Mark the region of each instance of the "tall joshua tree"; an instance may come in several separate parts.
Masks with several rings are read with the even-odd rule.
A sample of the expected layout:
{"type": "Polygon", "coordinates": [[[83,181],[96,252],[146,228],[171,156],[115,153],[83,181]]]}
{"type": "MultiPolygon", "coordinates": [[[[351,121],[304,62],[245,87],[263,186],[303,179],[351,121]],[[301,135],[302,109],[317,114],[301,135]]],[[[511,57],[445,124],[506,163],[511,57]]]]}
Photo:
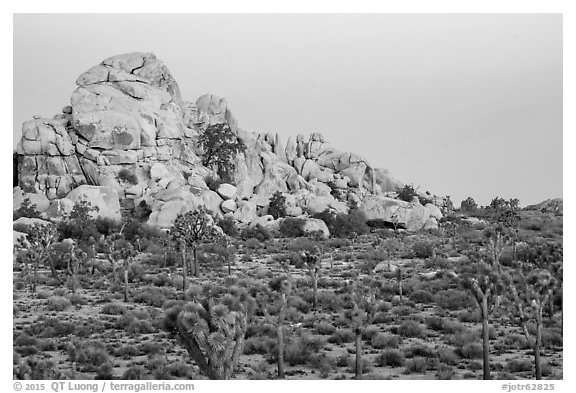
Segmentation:
{"type": "Polygon", "coordinates": [[[55,226],[51,224],[35,224],[30,227],[27,237],[20,237],[15,246],[15,251],[18,251],[17,260],[24,264],[25,271],[33,291],[35,292],[38,279],[38,268],[40,264],[45,263],[51,246],[57,241],[58,235],[55,226]]]}
{"type": "Polygon", "coordinates": [[[187,351],[203,373],[211,379],[229,379],[233,374],[244,345],[244,338],[247,327],[247,322],[254,309],[254,302],[245,289],[236,287],[225,288],[208,285],[201,287],[194,285],[186,292],[186,301],[182,302],[167,310],[164,319],[164,328],[175,337],[178,341],[187,351]]]}
{"type": "Polygon", "coordinates": [[[373,322],[375,315],[379,308],[381,302],[376,299],[376,292],[375,288],[379,284],[374,280],[370,279],[366,279],[361,282],[356,282],[351,285],[351,291],[350,295],[353,303],[353,309],[345,312],[344,316],[353,329],[355,334],[355,347],[356,351],[355,360],[355,379],[362,379],[363,356],[362,345],[362,334],[367,326],[373,322]]]}
{"type": "Polygon", "coordinates": [[[461,282],[462,286],[470,291],[477,303],[482,320],[483,359],[483,379],[487,380],[491,379],[490,372],[489,349],[489,320],[490,316],[500,303],[500,297],[503,287],[502,277],[499,269],[493,265],[480,261],[472,266],[472,271],[463,275],[461,282]]]}
{"type": "Polygon", "coordinates": [[[285,378],[284,365],[284,324],[286,316],[287,306],[287,297],[290,294],[292,286],[290,276],[285,274],[273,279],[269,283],[269,289],[273,291],[278,297],[280,305],[275,323],[273,318],[269,313],[267,305],[269,300],[261,294],[258,299],[259,304],[267,320],[276,325],[277,335],[278,356],[277,357],[277,368],[278,378],[281,379],[285,378]]]}
{"type": "Polygon", "coordinates": [[[301,252],[302,259],[305,265],[312,280],[313,294],[313,309],[316,310],[318,301],[317,291],[318,285],[318,279],[320,274],[321,268],[322,256],[320,251],[318,247],[314,247],[313,251],[307,250],[301,252]]]}
{"type": "Polygon", "coordinates": [[[542,378],[541,363],[542,330],[543,324],[543,311],[546,306],[553,289],[557,285],[557,281],[552,273],[546,269],[541,269],[521,264],[522,266],[514,271],[515,276],[508,276],[507,281],[509,285],[511,295],[516,311],[519,324],[534,354],[535,373],[535,377],[538,381],[542,378]],[[536,332],[532,336],[528,329],[528,322],[532,320],[536,325],[536,332]]]}
{"type": "Polygon", "coordinates": [[[199,274],[197,255],[197,248],[201,243],[208,242],[217,243],[221,234],[217,230],[213,220],[203,208],[181,214],[176,217],[171,233],[178,243],[181,249],[183,258],[183,289],[185,291],[187,270],[188,266],[186,256],[187,249],[191,248],[193,252],[193,273],[196,278],[199,274]]]}

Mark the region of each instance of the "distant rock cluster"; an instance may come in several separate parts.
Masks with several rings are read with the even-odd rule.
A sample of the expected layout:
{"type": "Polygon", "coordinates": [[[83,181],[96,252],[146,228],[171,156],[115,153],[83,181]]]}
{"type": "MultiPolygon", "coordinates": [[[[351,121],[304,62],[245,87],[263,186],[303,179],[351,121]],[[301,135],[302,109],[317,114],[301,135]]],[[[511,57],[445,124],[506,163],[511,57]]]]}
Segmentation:
{"type": "Polygon", "coordinates": [[[422,206],[417,200],[410,203],[390,198],[391,193],[401,184],[384,169],[374,168],[361,155],[336,149],[320,133],[300,134],[283,142],[277,133],[256,134],[241,129],[223,99],[206,93],[192,103],[183,100],[176,82],[164,64],[151,53],[130,53],[109,58],[79,76],[69,106],[64,107],[61,113],[50,119],[35,117],[23,124],[22,137],[18,145],[18,187],[14,189],[14,210],[19,207],[23,198],[28,197],[48,219],[56,220],[71,209],[76,201],[87,200],[99,208],[98,214],[118,219],[122,210],[131,210],[144,201],[152,211],[148,224],[164,228],[170,227],[178,214],[204,205],[215,217],[230,216],[240,225],[279,226],[279,221],[266,214],[271,195],[279,191],[286,195],[288,216],[305,218],[309,227],[324,232],[325,228],[308,216],[328,209],[345,214],[353,207],[359,207],[371,219],[392,220],[411,230],[436,227],[443,213],[433,204],[422,206]],[[201,164],[202,151],[197,144],[197,136],[209,125],[226,124],[246,146],[246,151],[234,157],[235,167],[230,183],[221,184],[217,190],[210,190],[204,179],[215,174],[201,164]]]}

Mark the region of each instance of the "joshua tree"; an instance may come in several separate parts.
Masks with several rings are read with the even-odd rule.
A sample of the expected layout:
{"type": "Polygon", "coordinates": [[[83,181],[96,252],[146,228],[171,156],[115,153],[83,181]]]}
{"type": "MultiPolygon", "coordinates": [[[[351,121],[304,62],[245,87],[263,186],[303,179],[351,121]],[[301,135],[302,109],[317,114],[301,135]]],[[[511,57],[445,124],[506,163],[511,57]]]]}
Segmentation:
{"type": "Polygon", "coordinates": [[[234,287],[226,288],[205,285],[201,287],[195,285],[190,287],[186,294],[187,302],[181,302],[168,310],[164,318],[164,328],[178,339],[201,370],[211,379],[229,379],[233,374],[244,345],[244,338],[247,327],[247,321],[254,309],[254,301],[243,288],[234,287]]]}
{"type": "Polygon", "coordinates": [[[398,266],[396,272],[396,277],[398,284],[399,293],[400,301],[401,303],[403,300],[403,271],[402,267],[398,266]]]}
{"type": "Polygon", "coordinates": [[[106,254],[112,266],[113,273],[113,280],[117,280],[116,267],[118,262],[122,261],[124,270],[123,274],[124,278],[124,298],[125,302],[128,302],[128,275],[129,267],[133,259],[137,255],[133,245],[125,239],[120,231],[120,233],[111,235],[105,238],[104,242],[108,249],[106,254]]]}
{"type": "Polygon", "coordinates": [[[124,278],[124,301],[127,302],[129,301],[129,288],[128,281],[129,271],[129,267],[133,260],[136,255],[136,251],[131,243],[125,240],[119,240],[121,244],[116,247],[116,253],[115,260],[123,260],[123,266],[124,270],[123,274],[124,278]]]}
{"type": "Polygon", "coordinates": [[[535,376],[538,380],[542,378],[541,365],[540,359],[541,355],[543,316],[543,311],[553,293],[554,288],[558,285],[558,281],[550,270],[531,265],[520,263],[520,267],[513,271],[514,276],[507,276],[507,281],[518,318],[518,322],[528,342],[534,353],[535,376]],[[534,321],[536,325],[536,331],[533,338],[528,329],[527,325],[530,320],[534,321]]]}
{"type": "Polygon", "coordinates": [[[503,286],[501,273],[498,268],[481,261],[472,266],[472,271],[463,275],[461,282],[462,286],[470,291],[476,300],[482,320],[483,356],[483,379],[487,380],[491,379],[490,373],[489,354],[489,318],[494,309],[498,307],[503,286]]]}
{"type": "Polygon", "coordinates": [[[49,249],[51,248],[52,244],[56,242],[58,237],[57,231],[54,225],[50,224],[35,224],[30,227],[26,237],[20,237],[15,246],[15,250],[18,251],[17,260],[24,264],[24,269],[28,278],[31,283],[31,288],[35,293],[38,276],[37,275],[39,265],[45,263],[49,249]]]}
{"type": "Polygon", "coordinates": [[[204,242],[211,242],[216,243],[221,234],[217,230],[213,220],[203,208],[194,211],[190,211],[184,214],[179,214],[174,222],[174,226],[170,231],[178,243],[181,249],[183,258],[183,290],[185,290],[187,270],[188,265],[186,259],[186,254],[187,248],[192,248],[193,254],[193,264],[194,268],[193,273],[196,278],[199,274],[197,255],[197,247],[204,242]]]}
{"type": "Polygon", "coordinates": [[[353,306],[353,310],[347,310],[344,315],[345,318],[353,328],[355,335],[355,347],[356,351],[355,360],[355,379],[362,379],[362,334],[365,328],[373,322],[375,314],[378,309],[380,302],[376,300],[375,291],[374,287],[377,286],[377,282],[370,279],[366,279],[361,282],[356,281],[350,287],[353,306]]]}
{"type": "Polygon", "coordinates": [[[321,261],[322,263],[321,253],[318,247],[314,247],[312,251],[307,250],[301,252],[302,259],[305,265],[312,280],[313,292],[313,309],[316,310],[318,301],[317,292],[318,280],[321,268],[321,261]]]}
{"type": "Polygon", "coordinates": [[[500,223],[496,225],[488,228],[484,232],[484,236],[488,243],[488,248],[490,249],[492,260],[492,265],[494,268],[498,268],[500,264],[500,258],[505,246],[508,239],[509,234],[507,228],[502,224],[500,223]]]}
{"type": "Polygon", "coordinates": [[[76,244],[72,243],[70,247],[70,253],[68,254],[67,267],[67,271],[69,275],[69,282],[73,293],[77,292],[76,291],[76,286],[78,282],[77,275],[80,269],[80,267],[85,265],[85,264],[91,257],[88,252],[77,246],[76,244]]]}
{"type": "Polygon", "coordinates": [[[269,282],[269,288],[278,295],[280,306],[275,324],[270,314],[267,307],[268,299],[264,299],[260,294],[259,300],[259,304],[267,320],[276,325],[277,335],[278,354],[277,359],[277,368],[278,378],[281,379],[285,378],[284,367],[284,324],[286,316],[287,306],[287,296],[290,294],[292,286],[290,276],[286,275],[282,275],[269,282]]]}

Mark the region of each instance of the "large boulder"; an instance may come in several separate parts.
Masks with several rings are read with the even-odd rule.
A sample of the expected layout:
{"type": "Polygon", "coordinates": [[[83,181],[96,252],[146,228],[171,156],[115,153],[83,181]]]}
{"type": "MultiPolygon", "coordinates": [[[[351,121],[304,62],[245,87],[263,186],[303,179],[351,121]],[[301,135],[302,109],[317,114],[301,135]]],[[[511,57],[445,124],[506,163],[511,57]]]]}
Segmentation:
{"type": "Polygon", "coordinates": [[[421,205],[416,196],[411,203],[379,195],[377,196],[370,196],[363,199],[360,209],[366,216],[368,220],[373,220],[387,222],[393,224],[411,231],[416,231],[424,227],[430,215],[428,209],[421,205]]]}
{"type": "Polygon", "coordinates": [[[101,217],[119,220],[121,219],[119,198],[116,190],[110,187],[100,186],[81,185],[66,195],[66,198],[75,203],[82,201],[87,201],[91,206],[99,208],[97,212],[93,212],[90,214],[94,217],[101,217]]]}
{"type": "Polygon", "coordinates": [[[259,225],[259,226],[272,230],[279,230],[280,226],[280,223],[281,219],[276,220],[273,216],[269,215],[263,215],[265,216],[258,217],[251,221],[249,225],[250,228],[253,228],[259,225]]]}
{"type": "Polygon", "coordinates": [[[237,191],[235,186],[230,184],[224,183],[223,183],[217,188],[217,193],[225,200],[233,199],[235,197],[236,191],[237,191]]]}
{"type": "Polygon", "coordinates": [[[329,238],[330,234],[329,230],[325,222],[321,219],[307,218],[302,228],[302,229],[305,234],[316,233],[321,233],[323,238],[325,239],[329,238]]]}
{"type": "Polygon", "coordinates": [[[65,198],[60,198],[62,199],[57,199],[51,200],[48,209],[44,213],[46,217],[50,220],[60,220],[65,217],[69,215],[72,211],[74,207],[74,202],[69,199],[65,198]]]}
{"type": "Polygon", "coordinates": [[[30,228],[35,225],[52,225],[52,223],[48,221],[42,219],[36,218],[21,217],[13,222],[13,230],[18,232],[29,233],[30,228]]]}
{"type": "Polygon", "coordinates": [[[207,210],[214,216],[220,217],[222,214],[220,207],[223,201],[223,200],[217,192],[210,190],[206,190],[201,194],[201,198],[207,210]]]}
{"type": "Polygon", "coordinates": [[[249,201],[244,201],[237,209],[233,215],[234,219],[240,222],[240,223],[247,224],[255,220],[258,216],[257,211],[257,206],[255,202],[249,201]]]}
{"type": "Polygon", "coordinates": [[[19,186],[13,189],[13,210],[15,211],[19,209],[25,199],[29,200],[31,205],[34,205],[36,212],[42,213],[46,211],[49,207],[50,201],[45,195],[36,193],[23,193],[19,186]]]}
{"type": "Polygon", "coordinates": [[[227,213],[233,212],[237,210],[238,207],[237,206],[235,201],[231,199],[228,199],[223,201],[220,207],[222,211],[222,212],[227,213]]]}

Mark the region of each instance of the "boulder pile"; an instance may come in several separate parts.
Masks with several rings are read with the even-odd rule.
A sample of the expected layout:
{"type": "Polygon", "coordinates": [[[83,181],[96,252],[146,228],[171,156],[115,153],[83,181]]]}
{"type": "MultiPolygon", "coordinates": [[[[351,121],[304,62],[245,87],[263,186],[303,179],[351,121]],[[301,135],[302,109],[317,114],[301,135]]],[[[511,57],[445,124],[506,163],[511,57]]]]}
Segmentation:
{"type": "Polygon", "coordinates": [[[150,209],[149,225],[169,228],[178,214],[203,206],[215,217],[231,217],[240,225],[259,224],[276,227],[278,222],[267,215],[270,196],[280,191],[286,198],[288,216],[306,218],[307,229],[327,234],[327,228],[307,216],[329,209],[339,213],[347,213],[351,207],[360,207],[370,219],[398,220],[409,230],[436,227],[441,214],[435,206],[404,202],[384,196],[402,184],[392,177],[387,170],[373,167],[360,155],[335,148],[320,133],[300,134],[283,142],[278,134],[249,132],[240,128],[223,98],[205,94],[192,103],[182,99],[178,85],[165,65],[151,53],[131,53],[108,58],[79,76],[69,105],[52,118],[35,117],[22,125],[22,137],[18,145],[18,186],[14,191],[14,210],[18,209],[26,196],[47,219],[56,220],[69,212],[77,201],[86,200],[99,208],[98,215],[111,218],[119,218],[123,210],[131,210],[144,202],[150,209]],[[201,165],[202,152],[197,137],[209,126],[220,124],[229,127],[247,148],[233,158],[235,168],[228,182],[210,190],[205,180],[215,175],[211,169],[201,165]]]}

